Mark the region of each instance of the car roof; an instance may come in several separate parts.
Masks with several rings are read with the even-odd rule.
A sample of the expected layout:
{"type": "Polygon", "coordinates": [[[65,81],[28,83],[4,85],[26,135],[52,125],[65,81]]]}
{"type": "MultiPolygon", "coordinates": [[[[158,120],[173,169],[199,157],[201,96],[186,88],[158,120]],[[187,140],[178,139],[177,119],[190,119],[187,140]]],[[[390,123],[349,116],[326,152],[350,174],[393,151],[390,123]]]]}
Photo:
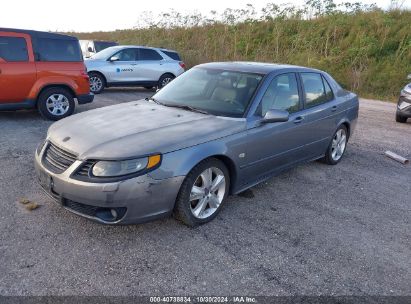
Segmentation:
{"type": "Polygon", "coordinates": [[[120,49],[127,48],[144,48],[157,50],[164,51],[168,51],[178,53],[177,51],[169,49],[162,48],[158,47],[154,47],[139,45],[119,45],[111,47],[114,48],[120,49]]]}
{"type": "Polygon", "coordinates": [[[197,65],[196,67],[227,70],[234,71],[253,73],[262,74],[268,74],[275,71],[287,69],[288,70],[303,71],[310,72],[308,71],[317,72],[321,72],[321,71],[314,69],[300,66],[284,64],[280,64],[257,62],[237,61],[235,62],[214,62],[197,65]]]}
{"type": "Polygon", "coordinates": [[[59,39],[74,40],[78,40],[76,37],[68,35],[55,33],[38,31],[32,30],[21,29],[7,28],[0,28],[0,32],[11,32],[16,33],[27,34],[33,37],[38,38],[46,38],[59,39]]]}

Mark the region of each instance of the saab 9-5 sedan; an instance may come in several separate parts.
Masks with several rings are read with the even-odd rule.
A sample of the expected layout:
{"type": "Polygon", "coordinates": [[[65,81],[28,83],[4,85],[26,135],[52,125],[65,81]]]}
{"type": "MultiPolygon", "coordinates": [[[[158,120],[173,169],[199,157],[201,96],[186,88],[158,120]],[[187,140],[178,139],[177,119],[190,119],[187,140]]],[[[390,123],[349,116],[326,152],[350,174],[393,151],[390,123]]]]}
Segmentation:
{"type": "Polygon", "coordinates": [[[40,183],[47,193],[68,210],[77,214],[105,224],[126,224],[143,222],[172,214],[187,225],[194,226],[208,222],[216,216],[222,207],[227,195],[239,193],[287,169],[302,163],[319,159],[330,165],[336,165],[342,158],[357,121],[359,104],[356,95],[343,89],[331,76],[323,71],[298,66],[242,62],[210,63],[196,66],[177,78],[150,98],[84,112],[54,123],[50,128],[46,139],[36,151],[35,166],[40,183]]]}

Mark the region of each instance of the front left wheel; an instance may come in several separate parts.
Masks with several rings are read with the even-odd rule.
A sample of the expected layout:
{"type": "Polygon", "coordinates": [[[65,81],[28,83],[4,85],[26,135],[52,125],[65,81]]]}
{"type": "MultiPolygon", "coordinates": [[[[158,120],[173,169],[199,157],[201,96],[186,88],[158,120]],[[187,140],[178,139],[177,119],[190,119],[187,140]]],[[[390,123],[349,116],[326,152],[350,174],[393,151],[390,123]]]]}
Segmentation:
{"type": "Polygon", "coordinates": [[[180,189],[176,202],[174,210],[174,217],[188,226],[193,227],[206,223],[214,219],[220,210],[229,192],[230,179],[228,170],[222,161],[214,158],[210,158],[203,161],[194,167],[186,177],[180,189]]]}
{"type": "Polygon", "coordinates": [[[104,89],[106,85],[106,82],[104,78],[101,74],[94,72],[90,72],[89,75],[90,91],[95,94],[100,94],[104,89]]]}

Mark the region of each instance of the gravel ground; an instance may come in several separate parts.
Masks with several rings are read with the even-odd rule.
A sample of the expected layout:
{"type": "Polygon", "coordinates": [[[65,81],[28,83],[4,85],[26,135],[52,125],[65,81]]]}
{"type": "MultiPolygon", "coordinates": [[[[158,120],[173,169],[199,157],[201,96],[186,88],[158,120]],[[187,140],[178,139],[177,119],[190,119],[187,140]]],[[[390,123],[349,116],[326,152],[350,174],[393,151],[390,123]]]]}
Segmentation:
{"type": "MultiPolygon", "coordinates": [[[[97,224],[72,214],[59,207],[42,192],[34,176],[33,155],[36,145],[44,138],[50,122],[43,121],[35,111],[6,112],[0,113],[0,159],[1,163],[0,184],[0,295],[266,295],[411,295],[411,167],[402,165],[382,156],[387,149],[411,157],[411,122],[400,124],[394,122],[395,105],[371,100],[361,100],[359,123],[344,158],[338,166],[329,166],[316,162],[298,167],[253,188],[244,195],[230,197],[221,213],[212,223],[191,230],[171,218],[141,225],[110,227],[97,224]],[[26,211],[18,201],[22,196],[42,204],[38,210],[26,211]]],[[[116,89],[97,96],[94,103],[77,108],[82,111],[111,104],[139,99],[150,94],[147,90],[116,89]]]]}

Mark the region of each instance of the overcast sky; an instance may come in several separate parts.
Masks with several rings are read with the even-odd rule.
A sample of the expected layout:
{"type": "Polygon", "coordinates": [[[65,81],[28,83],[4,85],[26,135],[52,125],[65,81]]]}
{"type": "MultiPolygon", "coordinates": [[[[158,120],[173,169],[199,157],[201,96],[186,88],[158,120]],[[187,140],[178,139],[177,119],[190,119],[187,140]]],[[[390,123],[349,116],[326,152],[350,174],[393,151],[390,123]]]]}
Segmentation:
{"type": "MultiPolygon", "coordinates": [[[[304,2],[303,0],[292,1],[292,0],[269,1],[257,0],[220,0],[192,1],[186,0],[153,0],[149,1],[127,0],[114,1],[82,0],[33,0],[29,1],[17,0],[8,0],[2,2],[0,16],[0,27],[6,27],[53,31],[75,31],[79,32],[92,31],[106,31],[120,29],[132,28],[138,24],[138,17],[142,12],[149,11],[156,13],[162,11],[166,11],[171,8],[184,13],[195,11],[205,14],[212,10],[222,11],[226,8],[243,8],[247,3],[251,3],[259,10],[268,3],[291,3],[300,4],[304,2]]],[[[388,8],[390,4],[391,0],[364,0],[359,2],[370,4],[375,3],[382,8],[388,8]]],[[[407,3],[411,1],[400,0],[400,2],[407,3]]],[[[406,4],[410,8],[410,4],[406,4]]]]}

